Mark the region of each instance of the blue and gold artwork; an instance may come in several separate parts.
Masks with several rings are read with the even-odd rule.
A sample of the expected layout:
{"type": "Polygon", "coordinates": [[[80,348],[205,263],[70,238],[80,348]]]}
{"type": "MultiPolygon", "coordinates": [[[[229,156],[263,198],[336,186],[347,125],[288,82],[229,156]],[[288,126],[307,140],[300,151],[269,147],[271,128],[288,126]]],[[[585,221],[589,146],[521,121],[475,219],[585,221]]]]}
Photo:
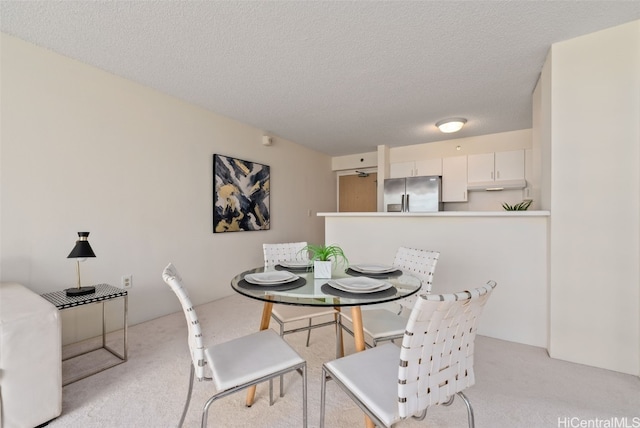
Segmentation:
{"type": "Polygon", "coordinates": [[[214,170],[214,200],[213,229],[214,233],[222,232],[266,230],[270,229],[270,214],[269,210],[270,188],[270,170],[269,166],[217,154],[214,154],[213,166],[214,170]]]}

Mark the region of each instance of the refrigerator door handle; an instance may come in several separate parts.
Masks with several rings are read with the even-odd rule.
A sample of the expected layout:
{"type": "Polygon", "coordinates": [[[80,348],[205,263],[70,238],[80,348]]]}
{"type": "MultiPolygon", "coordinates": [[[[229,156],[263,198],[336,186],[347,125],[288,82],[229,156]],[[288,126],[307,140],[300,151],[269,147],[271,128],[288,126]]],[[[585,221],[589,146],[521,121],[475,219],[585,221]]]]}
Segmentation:
{"type": "Polygon", "coordinates": [[[406,207],[405,211],[408,212],[410,212],[410,205],[409,198],[409,194],[406,194],[406,207]]]}
{"type": "Polygon", "coordinates": [[[405,210],[405,194],[402,194],[401,197],[401,212],[404,212],[405,210]]]}

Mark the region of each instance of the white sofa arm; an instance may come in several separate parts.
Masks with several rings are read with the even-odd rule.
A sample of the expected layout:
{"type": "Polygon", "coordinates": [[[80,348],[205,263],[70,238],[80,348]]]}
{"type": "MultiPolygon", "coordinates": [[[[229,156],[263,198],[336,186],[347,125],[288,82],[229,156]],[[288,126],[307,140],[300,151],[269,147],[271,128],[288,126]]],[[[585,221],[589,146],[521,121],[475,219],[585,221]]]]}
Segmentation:
{"type": "Polygon", "coordinates": [[[0,283],[0,428],[31,428],[44,423],[60,415],[62,408],[61,337],[61,322],[57,308],[37,294],[17,283],[0,283]]]}

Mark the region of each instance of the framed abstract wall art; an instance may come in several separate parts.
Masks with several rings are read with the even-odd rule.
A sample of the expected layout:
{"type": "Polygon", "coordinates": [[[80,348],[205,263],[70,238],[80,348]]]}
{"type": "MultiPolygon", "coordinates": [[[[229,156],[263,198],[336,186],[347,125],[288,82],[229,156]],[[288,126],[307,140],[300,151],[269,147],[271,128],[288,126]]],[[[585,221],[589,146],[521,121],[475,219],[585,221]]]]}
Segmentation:
{"type": "Polygon", "coordinates": [[[213,233],[239,231],[270,230],[270,166],[264,165],[214,153],[213,162],[213,175],[214,179],[213,194],[213,233]]]}

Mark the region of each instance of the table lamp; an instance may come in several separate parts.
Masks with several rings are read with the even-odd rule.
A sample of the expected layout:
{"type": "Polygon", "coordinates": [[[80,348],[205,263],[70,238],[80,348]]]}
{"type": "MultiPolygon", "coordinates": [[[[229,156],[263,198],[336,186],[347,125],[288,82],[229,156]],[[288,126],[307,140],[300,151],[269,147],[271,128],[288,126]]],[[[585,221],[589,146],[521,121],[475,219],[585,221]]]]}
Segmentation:
{"type": "Polygon", "coordinates": [[[96,257],[88,241],[89,232],[78,232],[79,239],[77,240],[73,249],[67,258],[75,258],[77,265],[77,286],[74,288],[65,289],[67,296],[79,296],[94,293],[96,287],[90,286],[81,287],[80,270],[80,262],[89,257],[96,257]]]}

